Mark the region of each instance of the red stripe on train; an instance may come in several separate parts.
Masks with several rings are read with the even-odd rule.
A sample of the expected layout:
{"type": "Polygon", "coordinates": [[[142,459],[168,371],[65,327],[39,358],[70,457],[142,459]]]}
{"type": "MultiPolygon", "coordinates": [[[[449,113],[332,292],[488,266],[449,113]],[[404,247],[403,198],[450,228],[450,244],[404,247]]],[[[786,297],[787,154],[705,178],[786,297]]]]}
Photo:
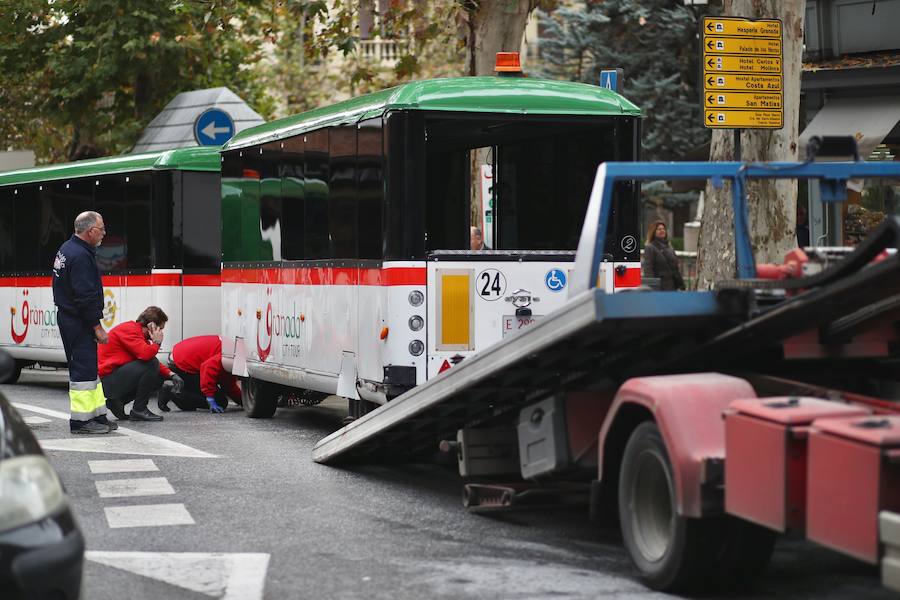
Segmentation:
{"type": "Polygon", "coordinates": [[[426,282],[426,269],[421,267],[395,267],[387,268],[307,267],[287,268],[248,269],[224,269],[222,273],[222,283],[278,284],[297,285],[351,285],[384,286],[415,285],[424,286],[426,282]]]}
{"type": "MultiPolygon", "coordinates": [[[[213,274],[182,275],[178,273],[158,273],[154,274],[126,275],[106,275],[102,277],[103,287],[147,287],[151,286],[170,287],[188,286],[203,287],[216,287],[220,285],[220,275],[213,274]]],[[[50,287],[52,283],[52,276],[29,276],[25,277],[0,277],[0,287],[50,287]]]]}

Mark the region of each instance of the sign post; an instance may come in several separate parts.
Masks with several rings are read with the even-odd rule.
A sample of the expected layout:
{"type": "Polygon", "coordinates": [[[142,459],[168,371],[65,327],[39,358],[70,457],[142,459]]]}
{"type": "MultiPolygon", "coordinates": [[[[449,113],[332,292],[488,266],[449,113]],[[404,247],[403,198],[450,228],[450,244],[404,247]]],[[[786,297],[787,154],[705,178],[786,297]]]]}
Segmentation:
{"type": "MultiPolygon", "coordinates": [[[[741,129],[781,129],[784,125],[782,23],[777,19],[755,20],[736,17],[704,17],[702,28],[703,104],[704,126],[708,128],[741,129]]],[[[739,132],[735,131],[737,157],[739,161],[739,132]]]]}
{"type": "Polygon", "coordinates": [[[620,68],[616,68],[614,69],[603,69],[600,73],[600,87],[606,88],[618,93],[622,93],[622,87],[624,76],[624,70],[620,68]]]}
{"type": "Polygon", "coordinates": [[[216,108],[209,108],[200,114],[196,119],[194,123],[194,137],[198,144],[202,146],[218,146],[223,144],[229,140],[235,133],[235,127],[234,122],[230,115],[222,109],[216,108]]]}

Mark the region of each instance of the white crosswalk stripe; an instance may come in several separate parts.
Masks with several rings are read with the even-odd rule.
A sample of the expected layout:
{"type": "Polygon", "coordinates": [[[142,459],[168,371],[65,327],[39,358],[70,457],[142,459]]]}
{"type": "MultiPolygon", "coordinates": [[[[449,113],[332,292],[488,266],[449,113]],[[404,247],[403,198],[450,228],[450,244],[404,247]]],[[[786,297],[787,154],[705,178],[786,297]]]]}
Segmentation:
{"type": "Polygon", "coordinates": [[[195,523],[184,504],[178,503],[166,504],[105,507],[104,511],[110,528],[143,527],[170,526],[179,525],[191,525],[195,523]]]}
{"type": "Polygon", "coordinates": [[[113,459],[111,460],[92,460],[88,462],[91,473],[97,474],[136,472],[147,472],[160,471],[152,459],[113,459]]]}
{"type": "Polygon", "coordinates": [[[153,478],[143,478],[108,480],[95,481],[95,484],[101,498],[112,498],[145,496],[168,495],[175,494],[175,490],[164,476],[153,478]]]}

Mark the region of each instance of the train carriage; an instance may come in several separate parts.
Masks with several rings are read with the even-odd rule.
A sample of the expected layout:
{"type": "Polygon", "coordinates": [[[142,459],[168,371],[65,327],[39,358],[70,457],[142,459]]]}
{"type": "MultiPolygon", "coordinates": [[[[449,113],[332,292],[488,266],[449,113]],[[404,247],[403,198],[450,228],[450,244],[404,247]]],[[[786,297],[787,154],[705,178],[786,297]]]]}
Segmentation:
{"type": "MultiPolygon", "coordinates": [[[[312,403],[329,393],[349,398],[355,416],[439,374],[464,358],[537,321],[566,300],[567,283],[596,167],[604,161],[637,159],[639,147],[639,109],[610,90],[584,84],[510,77],[472,77],[414,82],[243,131],[222,147],[223,234],[222,311],[224,360],[234,373],[244,377],[244,405],[250,416],[271,416],[279,403],[312,403]],[[473,250],[470,245],[470,226],[482,226],[489,248],[473,250]],[[476,198],[483,188],[485,213],[478,213],[476,198]]],[[[611,292],[640,285],[638,189],[622,183],[617,191],[613,235],[608,244],[601,285],[611,292]]]]}
{"type": "Polygon", "coordinates": [[[22,367],[37,362],[44,364],[64,364],[66,360],[57,326],[51,287],[51,269],[58,246],[72,235],[74,218],[82,211],[95,210],[103,215],[108,233],[96,254],[103,277],[105,304],[103,325],[108,329],[139,314],[148,305],[160,305],[169,316],[162,353],[170,352],[172,345],[187,336],[219,333],[220,219],[220,158],[217,147],[177,149],[161,152],[96,159],[9,172],[0,175],[0,305],[7,307],[9,324],[0,328],[0,343],[18,362],[10,381],[15,381],[22,367]]]}

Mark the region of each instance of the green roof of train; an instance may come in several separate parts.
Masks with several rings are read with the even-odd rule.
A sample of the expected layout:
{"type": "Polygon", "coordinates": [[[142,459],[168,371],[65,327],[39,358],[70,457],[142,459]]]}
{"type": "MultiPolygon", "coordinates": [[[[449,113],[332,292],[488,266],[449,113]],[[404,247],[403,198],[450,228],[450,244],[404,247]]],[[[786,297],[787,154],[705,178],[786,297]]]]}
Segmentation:
{"type": "Polygon", "coordinates": [[[141,154],[98,158],[0,173],[0,186],[97,176],[110,174],[149,170],[220,171],[221,161],[219,154],[219,147],[191,147],[141,154]]]}
{"type": "Polygon", "coordinates": [[[227,150],[256,145],[288,137],[325,126],[351,123],[380,115],[390,110],[416,110],[485,113],[602,116],[640,116],[640,109],[623,97],[613,91],[593,85],[562,81],[512,77],[464,77],[458,78],[425,80],[412,82],[250,128],[238,133],[221,148],[227,150]]]}

